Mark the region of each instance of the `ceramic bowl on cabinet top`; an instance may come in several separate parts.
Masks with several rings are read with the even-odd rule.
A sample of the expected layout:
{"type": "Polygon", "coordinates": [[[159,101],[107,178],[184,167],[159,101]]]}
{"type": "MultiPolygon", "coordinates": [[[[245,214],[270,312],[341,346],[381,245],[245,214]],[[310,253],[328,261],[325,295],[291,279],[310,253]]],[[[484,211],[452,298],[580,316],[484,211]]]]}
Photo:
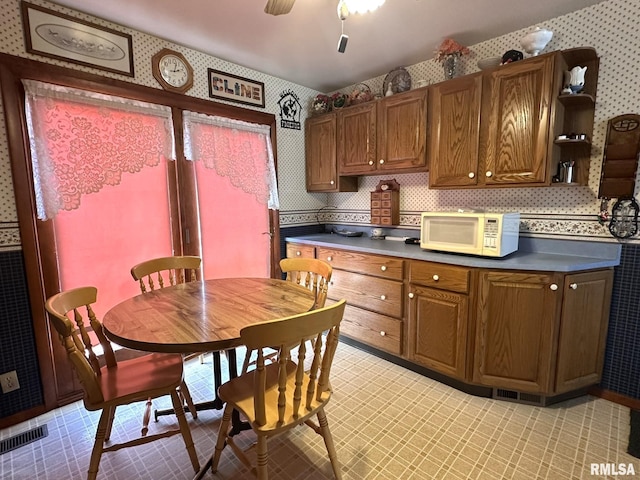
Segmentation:
{"type": "Polygon", "coordinates": [[[492,68],[497,66],[500,65],[501,61],[501,57],[489,57],[478,60],[477,65],[481,70],[484,70],[492,68]]]}

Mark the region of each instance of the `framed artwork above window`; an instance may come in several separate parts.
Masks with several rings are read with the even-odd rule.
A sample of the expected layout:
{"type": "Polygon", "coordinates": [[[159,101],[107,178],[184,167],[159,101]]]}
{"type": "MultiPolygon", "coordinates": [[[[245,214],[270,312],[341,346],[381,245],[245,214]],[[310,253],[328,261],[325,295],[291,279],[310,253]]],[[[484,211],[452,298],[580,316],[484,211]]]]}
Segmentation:
{"type": "Polygon", "coordinates": [[[22,2],[21,7],[26,51],[35,54],[129,76],[134,78],[134,71],[132,49],[132,36],[112,29],[94,24],[51,10],[26,2],[22,2]]]}

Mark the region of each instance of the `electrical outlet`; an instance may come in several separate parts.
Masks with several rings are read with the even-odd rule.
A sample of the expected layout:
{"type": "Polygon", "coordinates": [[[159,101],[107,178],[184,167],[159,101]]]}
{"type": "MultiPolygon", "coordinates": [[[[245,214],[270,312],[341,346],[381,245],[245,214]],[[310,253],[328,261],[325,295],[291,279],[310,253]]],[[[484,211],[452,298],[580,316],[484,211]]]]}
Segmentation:
{"type": "Polygon", "coordinates": [[[18,390],[20,387],[18,380],[16,370],[10,372],[0,375],[0,383],[2,391],[5,394],[15,390],[18,390]]]}

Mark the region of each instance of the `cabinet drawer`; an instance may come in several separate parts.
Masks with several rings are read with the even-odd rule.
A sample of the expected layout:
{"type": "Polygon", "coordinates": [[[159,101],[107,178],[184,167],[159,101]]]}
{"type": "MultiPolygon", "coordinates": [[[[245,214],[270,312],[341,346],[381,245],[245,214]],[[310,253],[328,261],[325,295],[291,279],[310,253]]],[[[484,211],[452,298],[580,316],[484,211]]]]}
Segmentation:
{"type": "Polygon", "coordinates": [[[391,353],[397,355],[402,355],[402,331],[403,321],[364,310],[347,304],[343,319],[340,326],[340,333],[366,344],[391,353]]]}
{"type": "Polygon", "coordinates": [[[410,282],[426,286],[462,293],[468,293],[469,289],[470,270],[466,268],[449,265],[428,262],[412,261],[410,264],[410,282]]]}
{"type": "Polygon", "coordinates": [[[287,243],[286,250],[286,258],[294,258],[298,257],[303,258],[315,258],[315,247],[310,245],[306,245],[291,243],[287,243]]]}
{"type": "Polygon", "coordinates": [[[341,270],[334,269],[328,291],[328,297],[337,300],[345,298],[349,304],[401,319],[403,312],[403,286],[401,282],[368,276],[341,270]]]}
{"type": "Polygon", "coordinates": [[[324,260],[331,264],[334,269],[350,270],[351,271],[390,279],[403,280],[403,259],[381,256],[371,255],[327,248],[317,248],[317,258],[324,260]]]}

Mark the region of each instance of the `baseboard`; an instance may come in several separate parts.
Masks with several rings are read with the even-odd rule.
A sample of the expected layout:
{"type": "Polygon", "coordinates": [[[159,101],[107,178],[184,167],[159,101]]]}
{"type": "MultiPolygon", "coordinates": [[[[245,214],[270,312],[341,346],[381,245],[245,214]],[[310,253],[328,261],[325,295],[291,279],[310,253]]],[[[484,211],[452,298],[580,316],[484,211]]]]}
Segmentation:
{"type": "Polygon", "coordinates": [[[630,397],[608,390],[603,389],[599,387],[591,387],[588,392],[591,395],[605,399],[613,402],[630,408],[634,410],[640,410],[640,399],[630,397]]]}

